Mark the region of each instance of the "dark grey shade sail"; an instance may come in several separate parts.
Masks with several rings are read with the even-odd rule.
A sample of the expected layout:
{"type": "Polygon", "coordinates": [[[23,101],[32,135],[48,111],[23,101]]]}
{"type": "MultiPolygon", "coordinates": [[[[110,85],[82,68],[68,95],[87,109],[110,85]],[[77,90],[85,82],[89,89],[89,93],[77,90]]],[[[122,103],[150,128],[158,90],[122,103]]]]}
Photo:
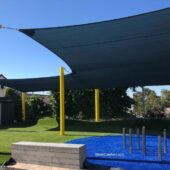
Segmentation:
{"type": "MultiPolygon", "coordinates": [[[[70,67],[73,73],[65,76],[65,89],[72,89],[97,88],[126,87],[152,85],[170,85],[170,8],[166,8],[166,9],[130,17],[96,23],[72,26],[52,28],[28,29],[19,30],[29,36],[43,45],[64,60],[70,67]]],[[[30,79],[26,79],[0,80],[1,84],[23,91],[59,90],[59,77],[50,77],[30,79]]]]}

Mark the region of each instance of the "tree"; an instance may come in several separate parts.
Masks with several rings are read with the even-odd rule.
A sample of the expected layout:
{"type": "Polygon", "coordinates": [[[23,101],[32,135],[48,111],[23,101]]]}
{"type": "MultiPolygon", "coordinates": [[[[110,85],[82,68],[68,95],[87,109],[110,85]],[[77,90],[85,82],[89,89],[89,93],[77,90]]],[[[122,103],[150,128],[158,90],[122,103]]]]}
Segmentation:
{"type": "Polygon", "coordinates": [[[163,116],[164,108],[161,101],[161,98],[159,96],[158,97],[154,91],[151,91],[147,97],[146,104],[146,112],[148,117],[161,117],[163,116]]]}
{"type": "Polygon", "coordinates": [[[5,93],[4,97],[10,98],[14,100],[15,101],[21,100],[21,98],[20,94],[21,96],[20,92],[14,89],[7,87],[5,91],[5,93]]]}
{"type": "Polygon", "coordinates": [[[165,89],[161,91],[162,104],[163,104],[165,108],[166,108],[170,107],[170,91],[169,90],[165,90],[165,89]]]}
{"type": "Polygon", "coordinates": [[[146,113],[146,108],[144,108],[145,106],[145,102],[146,104],[147,97],[151,92],[151,90],[147,88],[145,88],[144,87],[143,92],[136,92],[133,94],[133,98],[135,103],[133,107],[133,109],[134,113],[135,113],[139,116],[143,116],[145,111],[145,115],[146,113]],[[143,94],[144,92],[144,96],[143,94]],[[143,103],[144,101],[144,105],[143,103]]]}
{"type": "Polygon", "coordinates": [[[126,90],[128,89],[124,88],[111,88],[107,89],[102,89],[100,95],[100,115],[104,118],[114,117],[118,117],[127,112],[128,109],[131,108],[132,103],[133,105],[133,101],[128,95],[127,97],[126,90]]]}
{"type": "Polygon", "coordinates": [[[54,116],[58,115],[59,109],[59,92],[55,91],[51,91],[50,93],[51,97],[49,99],[49,103],[51,107],[52,113],[53,118],[54,116]]]}
{"type": "Polygon", "coordinates": [[[22,119],[21,108],[22,108],[21,103],[21,96],[20,92],[14,89],[10,88],[7,87],[5,91],[5,93],[4,97],[9,98],[13,100],[15,107],[14,105],[15,113],[15,118],[19,121],[23,120],[22,119]]]}
{"type": "Polygon", "coordinates": [[[142,116],[143,115],[142,102],[142,93],[141,92],[137,92],[133,94],[133,99],[135,102],[135,103],[133,107],[133,112],[137,114],[135,115],[142,116]]]}
{"type": "MultiPolygon", "coordinates": [[[[155,92],[147,88],[144,88],[144,95],[145,111],[146,117],[161,117],[163,116],[164,108],[163,104],[162,103],[161,97],[157,96],[155,92]]],[[[133,108],[134,113],[136,113],[138,115],[143,115],[143,99],[142,92],[136,92],[135,94],[134,92],[133,98],[135,102],[135,104],[133,108]]]]}

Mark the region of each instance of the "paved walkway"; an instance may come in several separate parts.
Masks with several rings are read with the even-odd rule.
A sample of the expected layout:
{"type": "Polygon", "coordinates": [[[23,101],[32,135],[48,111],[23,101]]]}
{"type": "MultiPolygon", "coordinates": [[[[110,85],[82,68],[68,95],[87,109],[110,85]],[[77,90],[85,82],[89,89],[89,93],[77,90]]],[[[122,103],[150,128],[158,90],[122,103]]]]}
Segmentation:
{"type": "Polygon", "coordinates": [[[14,164],[16,165],[11,165],[4,168],[2,169],[5,170],[79,170],[77,169],[64,168],[54,167],[46,166],[38,165],[30,164],[18,163],[14,164]]]}

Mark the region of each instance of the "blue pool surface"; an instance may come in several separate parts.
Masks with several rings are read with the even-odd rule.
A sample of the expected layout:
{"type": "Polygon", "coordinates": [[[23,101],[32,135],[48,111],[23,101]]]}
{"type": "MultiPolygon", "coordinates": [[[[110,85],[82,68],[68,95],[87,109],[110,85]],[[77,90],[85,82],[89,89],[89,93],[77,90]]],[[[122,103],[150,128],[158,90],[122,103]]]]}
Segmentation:
{"type": "Polygon", "coordinates": [[[158,136],[154,136],[148,135],[146,137],[146,153],[145,157],[142,153],[142,136],[140,136],[140,149],[137,148],[137,136],[133,134],[132,140],[133,150],[131,154],[129,151],[129,135],[126,135],[126,148],[124,151],[123,146],[123,139],[122,135],[110,135],[106,136],[95,136],[83,138],[78,139],[67,142],[67,143],[82,144],[86,144],[86,154],[88,162],[94,164],[111,167],[118,167],[122,168],[126,170],[131,170],[156,169],[170,170],[170,137],[167,137],[167,153],[163,153],[163,146],[164,142],[162,137],[162,160],[161,163],[158,159],[158,136]]]}

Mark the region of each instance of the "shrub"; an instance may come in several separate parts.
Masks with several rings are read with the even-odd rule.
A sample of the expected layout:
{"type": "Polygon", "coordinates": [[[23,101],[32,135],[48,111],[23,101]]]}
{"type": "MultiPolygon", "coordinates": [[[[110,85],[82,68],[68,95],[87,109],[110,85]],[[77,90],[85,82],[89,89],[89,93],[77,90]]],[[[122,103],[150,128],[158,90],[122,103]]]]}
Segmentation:
{"type": "Polygon", "coordinates": [[[50,104],[44,102],[42,97],[34,96],[34,95],[28,98],[27,99],[27,118],[30,119],[42,117],[47,116],[51,116],[52,114],[52,109],[50,104]]]}

